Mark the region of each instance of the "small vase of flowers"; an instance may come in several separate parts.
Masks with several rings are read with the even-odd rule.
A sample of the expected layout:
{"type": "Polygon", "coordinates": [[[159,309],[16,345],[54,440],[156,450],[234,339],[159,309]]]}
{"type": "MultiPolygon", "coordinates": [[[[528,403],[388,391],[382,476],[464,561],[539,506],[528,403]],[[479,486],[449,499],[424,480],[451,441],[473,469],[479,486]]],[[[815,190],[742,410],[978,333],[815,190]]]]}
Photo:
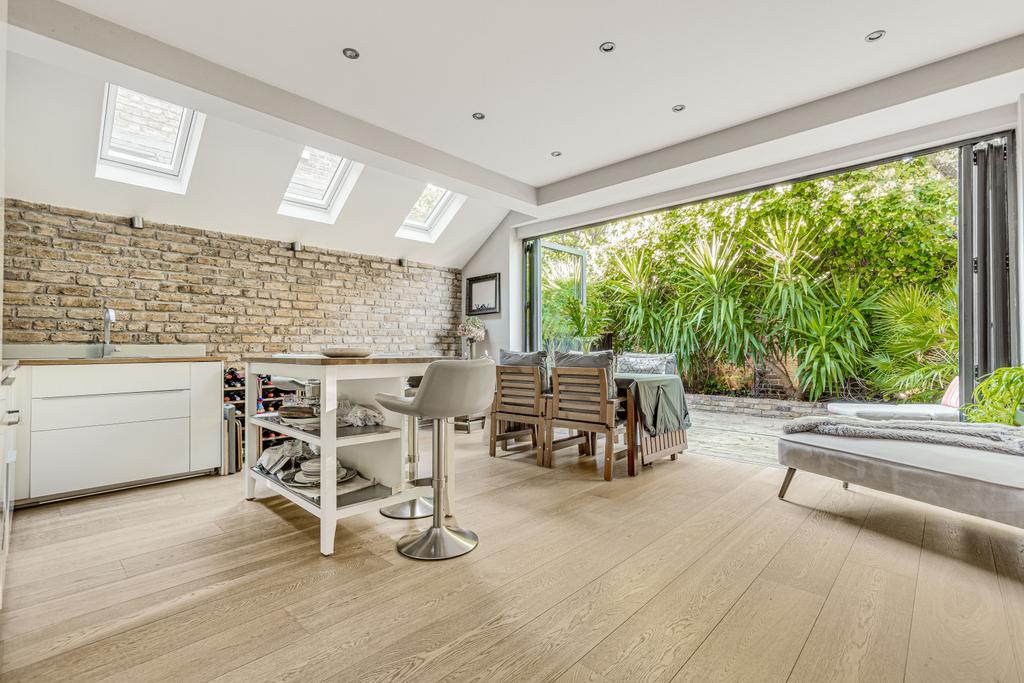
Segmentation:
{"type": "Polygon", "coordinates": [[[486,336],[486,330],[482,320],[473,316],[462,321],[457,328],[458,335],[467,341],[469,348],[469,358],[472,359],[476,357],[476,343],[484,340],[486,336]]]}

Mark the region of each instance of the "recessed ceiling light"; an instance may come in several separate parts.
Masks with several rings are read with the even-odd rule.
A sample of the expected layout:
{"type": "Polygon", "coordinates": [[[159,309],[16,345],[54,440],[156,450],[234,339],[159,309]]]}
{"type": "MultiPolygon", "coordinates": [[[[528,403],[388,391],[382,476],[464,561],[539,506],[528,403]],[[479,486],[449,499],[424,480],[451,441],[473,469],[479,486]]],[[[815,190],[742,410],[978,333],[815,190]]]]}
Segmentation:
{"type": "Polygon", "coordinates": [[[562,152],[555,150],[549,154],[553,157],[560,157],[562,154],[562,152]]]}
{"type": "Polygon", "coordinates": [[[672,107],[672,111],[675,112],[681,112],[685,110],[687,105],[683,104],[677,104],[672,107]]]}
{"type": "Polygon", "coordinates": [[[599,44],[599,51],[603,53],[608,53],[613,52],[616,48],[615,42],[607,41],[599,44]]]}
{"type": "Polygon", "coordinates": [[[347,58],[355,60],[360,57],[359,51],[351,47],[347,47],[342,50],[342,54],[347,58]]]}
{"type": "Polygon", "coordinates": [[[472,114],[472,118],[476,120],[482,120],[485,118],[485,114],[484,114],[480,112],[476,112],[472,114]]]}
{"type": "Polygon", "coordinates": [[[876,42],[882,39],[886,34],[886,30],[876,30],[871,32],[865,36],[865,42],[876,42]]]}

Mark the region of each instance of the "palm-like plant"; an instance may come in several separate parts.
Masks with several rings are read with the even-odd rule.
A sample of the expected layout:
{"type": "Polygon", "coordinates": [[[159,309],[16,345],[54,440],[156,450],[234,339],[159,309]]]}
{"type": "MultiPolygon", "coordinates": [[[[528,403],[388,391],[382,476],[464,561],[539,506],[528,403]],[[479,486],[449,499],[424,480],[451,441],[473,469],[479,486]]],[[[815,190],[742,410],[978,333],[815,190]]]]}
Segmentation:
{"type": "Polygon", "coordinates": [[[881,297],[874,320],[874,333],[876,353],[869,358],[870,371],[869,380],[885,395],[927,401],[935,400],[958,372],[958,306],[956,292],[953,286],[948,284],[939,292],[930,291],[919,285],[905,285],[889,291],[881,297]]]}
{"type": "Polygon", "coordinates": [[[835,392],[851,378],[859,376],[864,366],[864,361],[870,349],[870,327],[867,318],[876,305],[877,294],[864,290],[857,278],[842,279],[833,277],[821,285],[812,300],[806,300],[796,316],[796,323],[792,329],[798,366],[797,372],[802,386],[812,401],[827,392],[835,392]]]}
{"type": "Polygon", "coordinates": [[[678,300],[689,312],[689,325],[694,329],[694,338],[703,342],[701,346],[708,352],[721,356],[723,360],[742,365],[748,357],[761,352],[762,347],[755,332],[755,322],[750,310],[750,282],[741,269],[742,253],[732,239],[715,234],[697,240],[680,248],[679,261],[684,266],[678,285],[678,300]]]}
{"type": "Polygon", "coordinates": [[[818,304],[817,291],[820,283],[817,254],[810,250],[811,235],[806,222],[787,217],[783,222],[777,218],[763,222],[752,239],[757,250],[754,254],[752,266],[758,286],[758,308],[759,335],[762,341],[763,352],[759,359],[774,370],[775,376],[787,383],[787,395],[798,399],[805,388],[801,382],[794,383],[789,374],[787,361],[796,353],[797,331],[806,324],[807,314],[818,304]]]}
{"type": "Polygon", "coordinates": [[[663,298],[660,284],[655,275],[651,260],[646,252],[639,250],[615,254],[611,262],[606,282],[606,288],[614,303],[619,325],[618,333],[627,346],[644,346],[650,316],[659,309],[663,298]]]}
{"type": "Polygon", "coordinates": [[[568,302],[565,309],[565,315],[572,333],[579,342],[582,351],[589,352],[595,342],[605,335],[610,321],[607,304],[603,299],[593,296],[588,296],[586,305],[577,296],[568,302]]]}

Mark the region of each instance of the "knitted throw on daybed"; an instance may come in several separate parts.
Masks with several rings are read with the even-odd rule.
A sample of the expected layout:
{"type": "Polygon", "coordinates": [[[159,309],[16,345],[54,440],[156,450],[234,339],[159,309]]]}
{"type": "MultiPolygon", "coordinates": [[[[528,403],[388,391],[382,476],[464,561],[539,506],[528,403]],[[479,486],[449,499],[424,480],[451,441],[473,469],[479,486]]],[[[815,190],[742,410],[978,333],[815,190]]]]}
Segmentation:
{"type": "Polygon", "coordinates": [[[795,419],[783,424],[783,433],[809,432],[831,436],[906,441],[990,451],[1013,455],[1024,456],[1024,428],[991,423],[958,423],[934,421],[894,420],[869,420],[855,417],[839,416],[810,416],[795,419]]]}

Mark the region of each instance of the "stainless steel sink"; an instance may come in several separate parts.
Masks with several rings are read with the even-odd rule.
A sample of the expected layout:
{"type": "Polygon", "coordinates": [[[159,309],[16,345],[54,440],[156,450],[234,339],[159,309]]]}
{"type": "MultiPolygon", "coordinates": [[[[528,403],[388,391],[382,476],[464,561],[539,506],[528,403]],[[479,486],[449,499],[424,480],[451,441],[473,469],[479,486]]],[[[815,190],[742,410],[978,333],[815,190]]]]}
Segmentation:
{"type": "Polygon", "coordinates": [[[158,345],[136,344],[119,344],[106,347],[100,342],[79,344],[29,344],[9,346],[5,345],[9,357],[23,359],[84,360],[97,360],[106,358],[159,359],[178,357],[197,357],[206,355],[205,345],[158,345]]]}

